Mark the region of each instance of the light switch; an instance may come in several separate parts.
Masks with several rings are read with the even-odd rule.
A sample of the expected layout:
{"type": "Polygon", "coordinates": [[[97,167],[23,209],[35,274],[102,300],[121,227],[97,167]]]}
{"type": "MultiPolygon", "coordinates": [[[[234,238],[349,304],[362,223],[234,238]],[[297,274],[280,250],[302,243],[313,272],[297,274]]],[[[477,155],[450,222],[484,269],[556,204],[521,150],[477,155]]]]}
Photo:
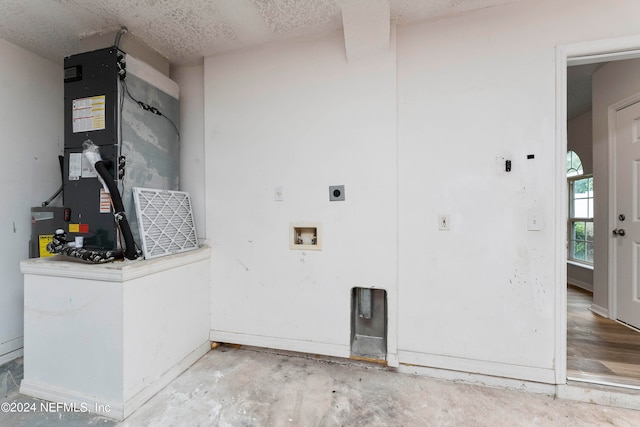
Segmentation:
{"type": "Polygon", "coordinates": [[[439,225],[438,228],[441,231],[449,231],[450,229],[450,219],[449,215],[444,214],[440,214],[438,218],[439,225]]]}
{"type": "Polygon", "coordinates": [[[528,214],[528,218],[527,229],[530,231],[541,231],[542,227],[539,216],[537,213],[533,212],[528,214]]]}
{"type": "Polygon", "coordinates": [[[274,200],[277,201],[283,201],[284,199],[283,191],[283,187],[281,186],[276,186],[274,189],[274,200]]]}

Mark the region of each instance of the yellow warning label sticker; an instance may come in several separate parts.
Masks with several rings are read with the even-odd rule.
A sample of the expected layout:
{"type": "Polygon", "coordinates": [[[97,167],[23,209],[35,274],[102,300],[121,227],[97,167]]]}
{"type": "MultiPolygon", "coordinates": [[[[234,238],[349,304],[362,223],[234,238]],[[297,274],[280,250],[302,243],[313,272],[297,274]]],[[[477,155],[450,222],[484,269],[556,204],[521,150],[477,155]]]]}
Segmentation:
{"type": "Polygon", "coordinates": [[[85,98],[75,99],[72,102],[72,116],[73,132],[75,133],[105,129],[105,103],[106,97],[104,95],[85,98]]]}
{"type": "Polygon", "coordinates": [[[89,233],[89,224],[81,223],[77,223],[75,224],[69,224],[69,232],[72,233],[85,233],[83,234],[89,233]]]}
{"type": "Polygon", "coordinates": [[[48,243],[52,241],[54,236],[52,235],[39,235],[39,251],[40,257],[49,257],[54,255],[54,254],[48,251],[46,247],[48,243]]]}

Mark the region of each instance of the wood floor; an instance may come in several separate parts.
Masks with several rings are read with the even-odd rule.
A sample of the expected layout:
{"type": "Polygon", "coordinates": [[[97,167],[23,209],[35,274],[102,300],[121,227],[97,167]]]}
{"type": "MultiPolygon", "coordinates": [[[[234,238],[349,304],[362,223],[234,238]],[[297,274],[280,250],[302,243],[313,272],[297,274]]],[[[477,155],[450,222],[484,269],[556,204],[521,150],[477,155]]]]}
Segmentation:
{"type": "Polygon", "coordinates": [[[635,386],[640,386],[640,333],[613,320],[604,318],[592,312],[590,308],[592,301],[592,294],[579,288],[568,286],[567,341],[567,377],[599,382],[635,386]]]}

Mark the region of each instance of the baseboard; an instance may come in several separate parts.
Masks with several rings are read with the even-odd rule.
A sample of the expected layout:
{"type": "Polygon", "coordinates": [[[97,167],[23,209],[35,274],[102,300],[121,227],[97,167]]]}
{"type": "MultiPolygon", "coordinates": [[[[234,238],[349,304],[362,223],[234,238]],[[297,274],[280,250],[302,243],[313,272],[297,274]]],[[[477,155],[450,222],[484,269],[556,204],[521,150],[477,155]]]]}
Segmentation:
{"type": "Polygon", "coordinates": [[[276,349],[304,353],[346,358],[350,358],[350,347],[345,345],[341,345],[317,342],[253,335],[213,330],[210,330],[210,340],[216,342],[230,343],[251,346],[276,349]]]}
{"type": "MultiPolygon", "coordinates": [[[[428,354],[410,351],[398,351],[402,371],[409,373],[414,372],[418,374],[444,379],[476,382],[477,378],[485,380],[479,382],[483,384],[490,379],[491,384],[486,383],[486,385],[511,387],[524,382],[540,384],[541,388],[545,390],[549,389],[548,385],[555,386],[555,371],[551,369],[538,368],[487,361],[461,358],[448,356],[428,354]]],[[[514,388],[521,388],[519,385],[514,388]]]]}
{"type": "Polygon", "coordinates": [[[20,387],[20,393],[60,405],[56,410],[60,412],[89,412],[98,414],[112,419],[119,420],[123,419],[124,408],[121,402],[117,402],[103,399],[98,397],[78,392],[31,381],[27,379],[22,379],[20,387]],[[63,404],[72,405],[72,407],[66,406],[63,404]]]}
{"type": "Polygon", "coordinates": [[[570,285],[580,288],[589,292],[593,293],[593,284],[581,281],[574,278],[567,277],[567,283],[570,285]]]}
{"type": "Polygon", "coordinates": [[[556,393],[557,397],[563,399],[590,403],[627,409],[640,410],[640,390],[632,389],[621,387],[609,387],[600,385],[596,383],[590,383],[569,381],[568,384],[558,385],[556,393]]]}
{"type": "MultiPolygon", "coordinates": [[[[399,365],[399,370],[406,373],[413,373],[453,380],[469,380],[471,375],[478,375],[482,377],[498,378],[493,383],[506,385],[512,381],[518,382],[513,388],[521,388],[522,381],[543,384],[551,384],[551,388],[543,386],[544,392],[555,393],[555,371],[551,369],[546,369],[451,357],[447,356],[440,356],[408,351],[398,351],[397,355],[393,354],[394,361],[390,366],[399,365]]],[[[304,353],[346,358],[350,357],[350,347],[332,344],[269,337],[210,330],[210,341],[236,344],[304,353]]]]}
{"type": "Polygon", "coordinates": [[[159,392],[210,350],[210,342],[206,341],[144,389],[139,392],[129,399],[123,402],[109,400],[93,395],[89,395],[75,391],[52,386],[31,381],[27,379],[23,379],[20,386],[20,393],[55,403],[75,405],[74,409],[81,412],[91,412],[120,421],[124,419],[130,415],[152,397],[159,392]]]}
{"type": "Polygon", "coordinates": [[[172,382],[176,378],[203,356],[210,350],[210,343],[208,340],[163,374],[156,380],[148,386],[124,402],[123,418],[126,418],[138,409],[152,397],[172,382]]]}
{"type": "Polygon", "coordinates": [[[20,357],[24,356],[24,350],[23,348],[19,348],[17,349],[4,354],[0,355],[0,365],[2,365],[20,357]]]}
{"type": "Polygon", "coordinates": [[[590,305],[590,310],[596,314],[605,318],[609,318],[609,314],[608,309],[607,309],[595,304],[590,305]]]}

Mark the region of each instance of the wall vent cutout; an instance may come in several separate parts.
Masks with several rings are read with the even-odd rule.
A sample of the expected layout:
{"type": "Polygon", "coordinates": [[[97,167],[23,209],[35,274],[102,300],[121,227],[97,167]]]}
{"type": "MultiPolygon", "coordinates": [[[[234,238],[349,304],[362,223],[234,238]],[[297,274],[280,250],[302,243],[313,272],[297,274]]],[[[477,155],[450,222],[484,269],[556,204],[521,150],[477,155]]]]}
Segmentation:
{"type": "Polygon", "coordinates": [[[145,258],[149,259],[197,249],[198,244],[189,196],[187,192],[163,190],[134,187],[133,191],[140,234],[145,258]]]}
{"type": "Polygon", "coordinates": [[[290,226],[290,231],[289,244],[290,249],[305,250],[322,250],[322,231],[321,224],[315,223],[292,223],[290,226]]]}

